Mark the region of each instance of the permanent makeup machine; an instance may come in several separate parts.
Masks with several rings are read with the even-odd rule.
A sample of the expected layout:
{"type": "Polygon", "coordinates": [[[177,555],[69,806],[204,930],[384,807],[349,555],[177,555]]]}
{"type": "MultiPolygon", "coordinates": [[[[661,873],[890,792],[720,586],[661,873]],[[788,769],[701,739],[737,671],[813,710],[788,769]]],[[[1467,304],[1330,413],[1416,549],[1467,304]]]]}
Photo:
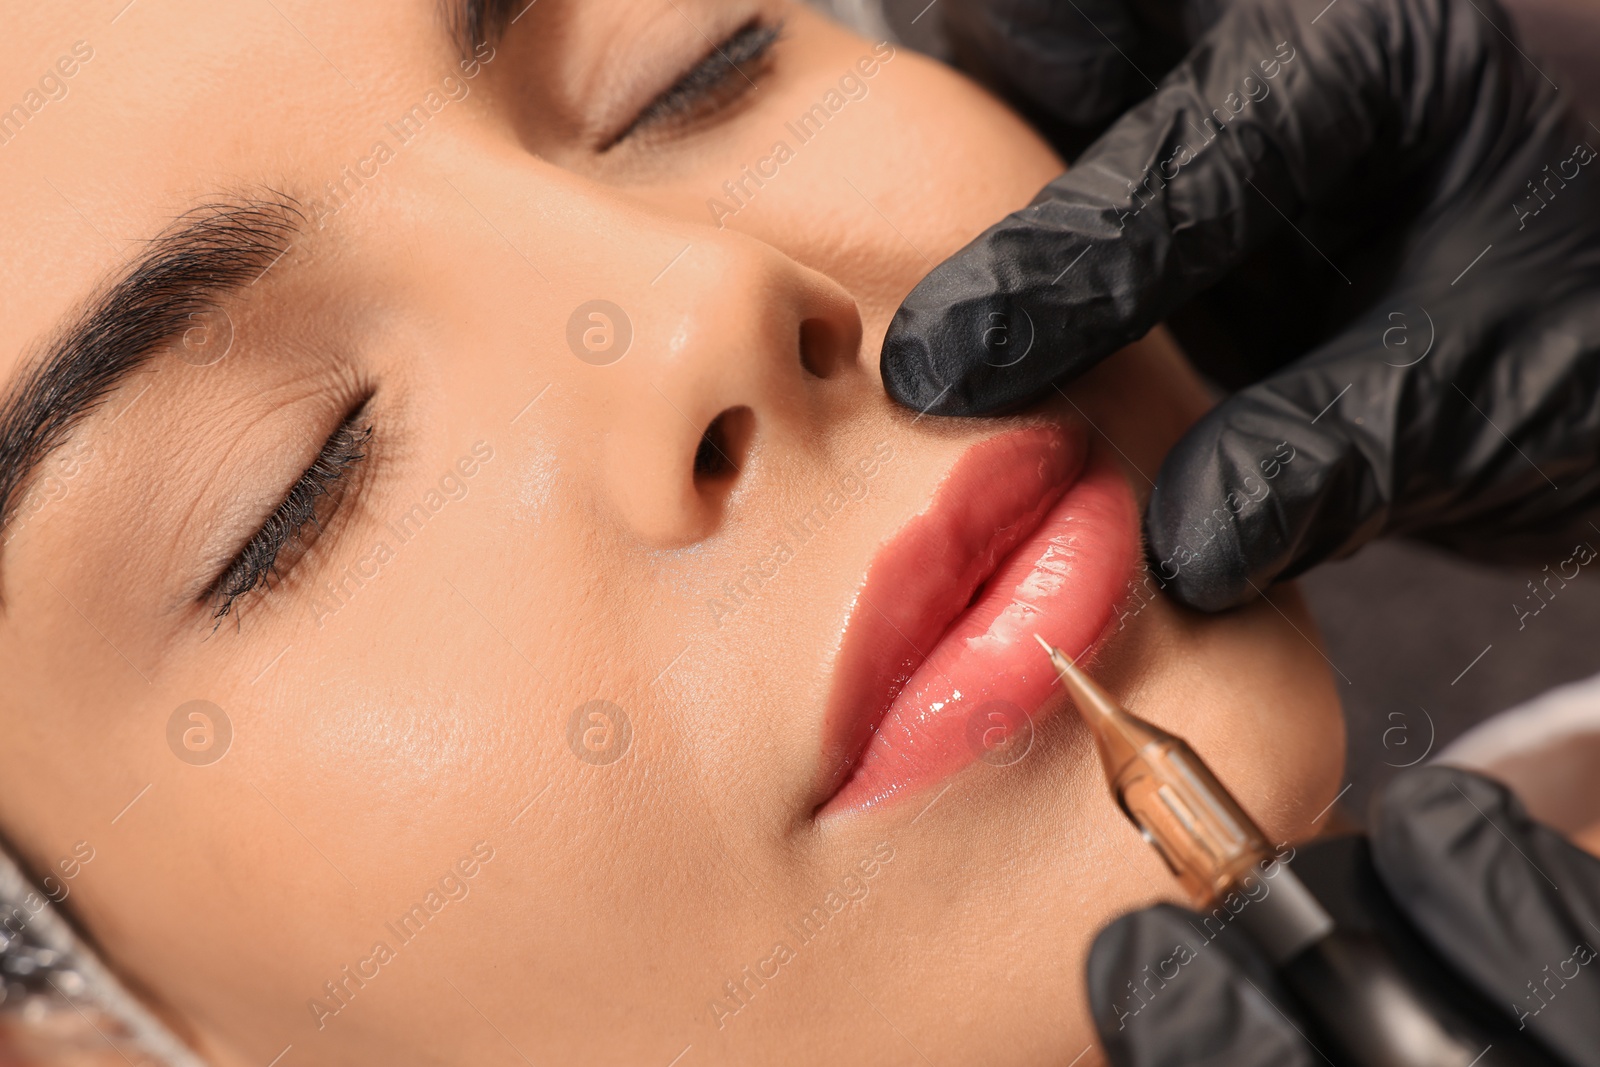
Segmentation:
{"type": "Polygon", "coordinates": [[[1557,1065],[1555,1061],[1514,1030],[1499,1010],[1453,975],[1390,901],[1373,866],[1365,837],[1354,835],[1298,846],[1292,861],[1283,863],[1261,830],[1186,742],[1125,710],[1057,648],[1038,638],[1095,740],[1108,783],[1121,810],[1166,863],[1196,908],[1252,940],[1315,1033],[1307,1034],[1320,1050],[1332,1050],[1340,1067],[1500,1067],[1504,1065],[1557,1065]]]}

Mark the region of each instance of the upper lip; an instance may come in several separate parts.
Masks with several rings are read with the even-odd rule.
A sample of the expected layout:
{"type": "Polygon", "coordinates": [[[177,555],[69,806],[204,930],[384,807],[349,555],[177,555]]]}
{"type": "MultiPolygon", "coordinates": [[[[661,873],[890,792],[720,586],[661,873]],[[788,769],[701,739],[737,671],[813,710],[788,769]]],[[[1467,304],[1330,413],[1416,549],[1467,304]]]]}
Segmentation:
{"type": "Polygon", "coordinates": [[[1005,560],[1008,553],[1040,526],[1050,508],[1083,472],[1088,436],[1077,425],[1048,422],[1017,428],[980,440],[961,454],[937,486],[927,506],[882,543],[872,557],[845,630],[824,721],[818,809],[839,791],[863,754],[897,694],[944,634],[1005,560]]]}

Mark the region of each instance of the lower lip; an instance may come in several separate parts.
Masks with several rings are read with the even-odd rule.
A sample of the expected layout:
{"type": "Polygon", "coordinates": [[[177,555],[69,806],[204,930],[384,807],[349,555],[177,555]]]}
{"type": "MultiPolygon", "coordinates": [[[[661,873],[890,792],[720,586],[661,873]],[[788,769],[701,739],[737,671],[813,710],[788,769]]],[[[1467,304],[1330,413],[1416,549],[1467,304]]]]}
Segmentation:
{"type": "MultiPolygon", "coordinates": [[[[849,778],[822,810],[827,813],[873,807],[937,784],[981,759],[998,766],[1011,763],[1025,755],[1056,677],[1033,634],[1078,657],[1105,634],[1139,553],[1137,513],[1129,486],[1113,462],[1097,447],[1092,450],[1079,477],[1045,514],[1038,527],[1002,559],[975,601],[950,624],[896,695],[849,778]]],[[[902,634],[903,654],[917,654],[902,634]]]]}

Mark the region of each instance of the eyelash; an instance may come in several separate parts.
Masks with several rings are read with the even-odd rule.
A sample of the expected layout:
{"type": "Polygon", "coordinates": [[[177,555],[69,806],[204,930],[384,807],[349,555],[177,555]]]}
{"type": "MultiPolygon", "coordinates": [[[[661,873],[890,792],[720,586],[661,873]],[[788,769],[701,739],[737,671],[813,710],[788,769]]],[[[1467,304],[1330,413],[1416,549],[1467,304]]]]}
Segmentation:
{"type": "Polygon", "coordinates": [[[604,152],[644,129],[666,123],[686,124],[713,111],[730,105],[752,88],[751,74],[760,74],[784,29],[784,21],[770,22],[756,19],[747,23],[717,45],[715,49],[642,109],[627,127],[599,147],[604,152]]]}
{"type": "Polygon", "coordinates": [[[211,616],[219,622],[232,612],[238,599],[260,587],[270,588],[272,576],[278,576],[277,561],[282,550],[304,540],[306,528],[315,525],[320,532],[322,518],[317,515],[318,503],[342,485],[344,479],[366,456],[365,446],[372,434],[372,426],[359,426],[360,410],[346,419],[326,441],[317,459],[298,479],[285,498],[212,587],[208,596],[216,605],[211,616]]]}

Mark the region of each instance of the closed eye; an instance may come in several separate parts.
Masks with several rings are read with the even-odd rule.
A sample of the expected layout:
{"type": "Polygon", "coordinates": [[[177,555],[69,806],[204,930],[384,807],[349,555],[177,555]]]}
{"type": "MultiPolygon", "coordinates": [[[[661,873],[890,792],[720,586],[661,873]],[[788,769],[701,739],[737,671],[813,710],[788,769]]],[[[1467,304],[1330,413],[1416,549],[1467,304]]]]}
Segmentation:
{"type": "Polygon", "coordinates": [[[647,129],[675,125],[687,125],[728,107],[756,87],[755,80],[764,70],[773,47],[781,37],[784,27],[782,22],[770,23],[758,18],[747,23],[716,45],[674,83],[645,106],[624,129],[603,141],[598,150],[603,153],[647,129]]]}
{"type": "Polygon", "coordinates": [[[366,457],[372,426],[362,424],[364,402],[330,435],[315,461],[297,480],[277,508],[206,592],[205,598],[212,606],[212,617],[218,621],[233,612],[240,599],[258,588],[270,589],[273,577],[281,577],[300,555],[313,534],[328,520],[348,484],[347,477],[366,457]]]}

